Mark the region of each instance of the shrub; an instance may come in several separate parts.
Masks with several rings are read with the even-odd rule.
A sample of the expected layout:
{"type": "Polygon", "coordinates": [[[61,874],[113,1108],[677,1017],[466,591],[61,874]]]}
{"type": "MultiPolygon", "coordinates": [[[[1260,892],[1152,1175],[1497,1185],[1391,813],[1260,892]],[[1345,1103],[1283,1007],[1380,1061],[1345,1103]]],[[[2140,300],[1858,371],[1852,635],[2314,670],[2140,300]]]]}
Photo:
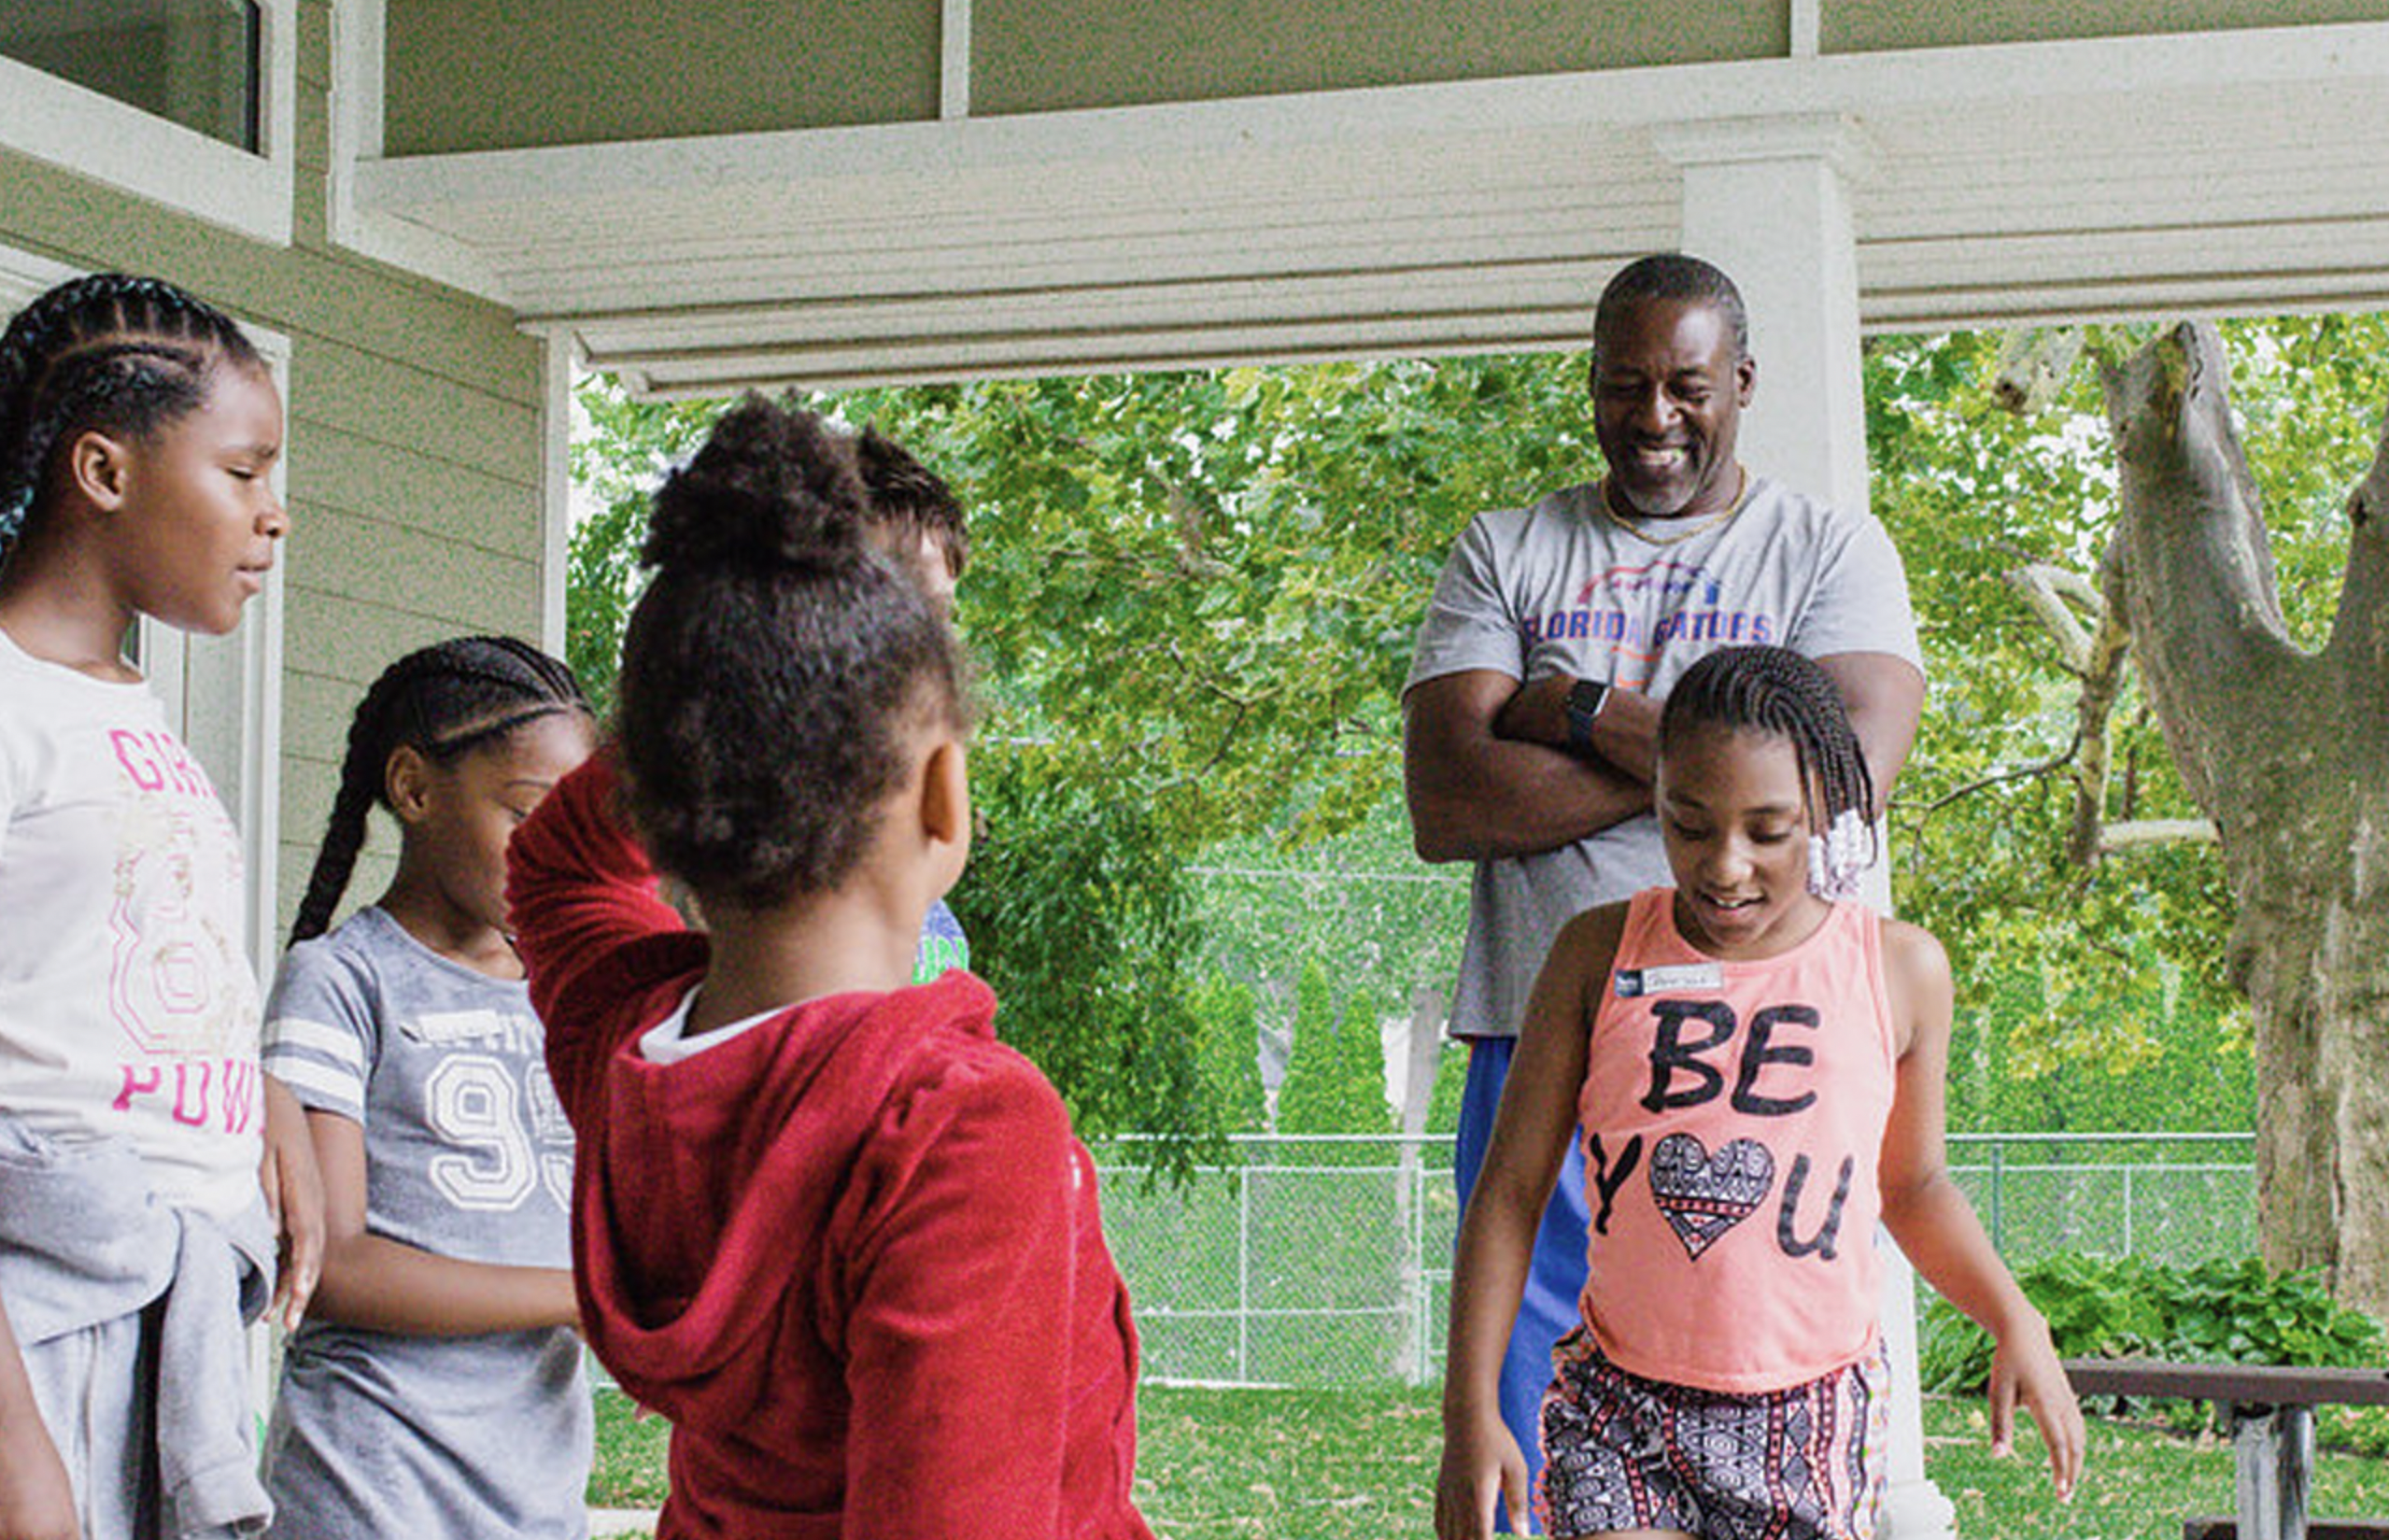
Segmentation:
{"type": "MultiPolygon", "coordinates": [[[[2059,1355],[2070,1357],[2143,1355],[2178,1361],[2361,1367],[2379,1363],[2387,1339],[2381,1322],[2334,1301],[2315,1273],[2272,1274],[2259,1260],[2209,1261],[2184,1268],[2135,1257],[2108,1258],[2067,1254],[2019,1268],[2017,1281],[2048,1320],[2059,1355]]],[[[1974,1393],[1986,1386],[1993,1354],[1989,1336],[1945,1301],[1935,1297],[1925,1310],[1919,1340],[1919,1377],[1928,1390],[1974,1393]]],[[[2319,1431],[2331,1442],[2368,1452],[2389,1451],[2389,1417],[2340,1407],[2318,1419],[2319,1431]]],[[[2134,1399],[2124,1409],[2149,1411],[2176,1425],[2197,1425],[2208,1415],[2202,1405],[2142,1403],[2134,1399]]]]}

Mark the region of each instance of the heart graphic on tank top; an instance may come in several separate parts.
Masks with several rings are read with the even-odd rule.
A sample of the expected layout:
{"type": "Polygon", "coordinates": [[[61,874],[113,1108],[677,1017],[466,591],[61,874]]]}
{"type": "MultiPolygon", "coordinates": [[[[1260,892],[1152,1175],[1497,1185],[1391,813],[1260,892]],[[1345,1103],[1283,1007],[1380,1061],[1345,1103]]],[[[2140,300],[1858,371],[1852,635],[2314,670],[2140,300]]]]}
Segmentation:
{"type": "Polygon", "coordinates": [[[1754,1139],[1735,1138],[1711,1155],[1697,1137],[1677,1132],[1660,1140],[1651,1156],[1648,1179],[1655,1204],[1694,1260],[1760,1205],[1772,1187],[1774,1164],[1770,1150],[1754,1139]]]}

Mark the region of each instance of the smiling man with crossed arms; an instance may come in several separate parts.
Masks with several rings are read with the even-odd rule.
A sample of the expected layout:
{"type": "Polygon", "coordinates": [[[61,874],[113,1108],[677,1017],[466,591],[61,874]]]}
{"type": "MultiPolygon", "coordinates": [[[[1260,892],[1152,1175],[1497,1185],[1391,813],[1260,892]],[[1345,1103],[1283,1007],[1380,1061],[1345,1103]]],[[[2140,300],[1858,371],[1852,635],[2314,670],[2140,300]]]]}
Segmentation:
{"type": "MultiPolygon", "coordinates": [[[[1817,659],[1844,694],[1880,794],[1887,796],[1915,734],[1925,685],[1902,569],[1886,531],[1871,516],[1837,511],[1748,471],[1736,459],[1737,425],[1758,378],[1742,299],[1727,275],[1697,258],[1665,253],[1631,263],[1604,290],[1596,311],[1590,390],[1605,477],[1553,493],[1530,507],[1480,515],[1460,538],[1434,591],[1404,695],[1406,784],[1416,848],[1423,860],[1475,863],[1469,925],[1448,1029],[1472,1050],[1454,1165],[1463,1207],[1480,1167],[1525,999],[1555,933],[1576,912],[1669,881],[1649,796],[1656,720],[1669,685],[1704,653],[1750,642],[1786,645],[1817,659]]],[[[1541,1228],[1525,1299],[1503,1369],[1502,1412],[1533,1465],[1539,1465],[1536,1417],[1555,1339],[1576,1323],[1587,1261],[1581,1148],[1572,1151],[1541,1228]]]]}

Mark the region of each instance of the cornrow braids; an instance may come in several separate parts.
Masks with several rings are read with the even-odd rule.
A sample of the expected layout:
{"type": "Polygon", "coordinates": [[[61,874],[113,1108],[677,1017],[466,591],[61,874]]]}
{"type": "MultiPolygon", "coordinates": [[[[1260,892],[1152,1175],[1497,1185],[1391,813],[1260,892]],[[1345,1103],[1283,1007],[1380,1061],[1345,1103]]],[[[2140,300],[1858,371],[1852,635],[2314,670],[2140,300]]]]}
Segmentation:
{"type": "Polygon", "coordinates": [[[1671,688],[1661,713],[1657,748],[1662,757],[1692,729],[1702,725],[1764,732],[1788,740],[1794,751],[1802,784],[1822,805],[1812,805],[1812,886],[1827,897],[1855,897],[1857,876],[1880,855],[1871,817],[1874,795],[1871,772],[1838,688],[1822,668],[1804,655],[1778,646],[1756,645],[1718,649],[1696,661],[1671,688]]]}
{"type": "Polygon", "coordinates": [[[46,291],[15,316],[0,337],[0,556],[4,556],[39,511],[58,451],[82,432],[95,430],[141,439],[205,401],[212,370],[224,364],[257,366],[260,356],[237,325],[220,311],[162,279],[103,273],[73,280],[46,291]]]}
{"type": "Polygon", "coordinates": [[[538,718],[568,712],[588,713],[589,706],[575,677],[564,663],[512,637],[473,636],[445,641],[407,655],[388,667],[369,689],[350,725],[338,789],[323,840],[290,936],[291,944],[323,934],[346,887],[365,839],[370,811],[376,804],[388,807],[386,770],[391,754],[407,746],[443,767],[538,718]]]}

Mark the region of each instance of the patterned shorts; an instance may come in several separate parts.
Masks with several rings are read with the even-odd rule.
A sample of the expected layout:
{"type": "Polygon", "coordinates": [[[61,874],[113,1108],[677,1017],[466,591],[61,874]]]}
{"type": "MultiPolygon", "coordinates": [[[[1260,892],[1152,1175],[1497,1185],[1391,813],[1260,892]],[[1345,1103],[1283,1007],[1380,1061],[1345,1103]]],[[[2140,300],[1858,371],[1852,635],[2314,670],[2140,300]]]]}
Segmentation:
{"type": "Polygon", "coordinates": [[[1554,1349],[1555,1378],[1540,1412],[1545,1463],[1535,1505],[1539,1529],[1557,1537],[1625,1530],[1675,1530],[1707,1540],[1873,1540],[1884,1479],[1884,1429],[1888,1418],[1888,1369],[1879,1346],[1864,1359],[1808,1383],[1780,1391],[1742,1396],[1651,1381],[1626,1373],[1605,1358],[1580,1327],[1554,1349]]]}

